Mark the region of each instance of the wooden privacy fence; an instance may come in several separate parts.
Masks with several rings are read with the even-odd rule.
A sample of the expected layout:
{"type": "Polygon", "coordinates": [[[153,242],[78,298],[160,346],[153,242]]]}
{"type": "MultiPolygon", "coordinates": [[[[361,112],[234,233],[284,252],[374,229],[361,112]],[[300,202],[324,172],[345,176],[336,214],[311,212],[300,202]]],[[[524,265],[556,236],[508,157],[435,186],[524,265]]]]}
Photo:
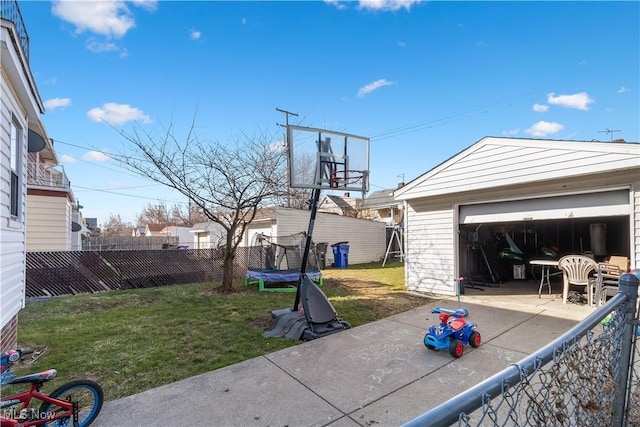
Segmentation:
{"type": "MultiPolygon", "coordinates": [[[[27,298],[47,297],[114,290],[151,287],[175,284],[222,280],[223,249],[199,249],[197,250],[134,250],[47,252],[27,252],[26,289],[27,298]]],[[[234,277],[243,277],[246,272],[248,248],[237,248],[234,266],[234,277]]]]}

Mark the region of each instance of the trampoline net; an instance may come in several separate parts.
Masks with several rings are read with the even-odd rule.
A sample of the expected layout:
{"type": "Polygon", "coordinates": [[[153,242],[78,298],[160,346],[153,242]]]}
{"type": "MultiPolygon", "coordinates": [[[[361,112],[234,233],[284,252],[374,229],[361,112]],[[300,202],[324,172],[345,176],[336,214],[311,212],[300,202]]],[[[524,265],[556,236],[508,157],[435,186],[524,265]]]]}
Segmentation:
{"type": "MultiPolygon", "coordinates": [[[[257,233],[252,240],[252,245],[249,249],[247,266],[249,270],[300,270],[305,246],[307,233],[301,232],[293,234],[280,236],[267,236],[261,233],[257,233]]],[[[307,270],[317,270],[318,266],[315,243],[311,241],[310,251],[307,263],[307,270]]]]}

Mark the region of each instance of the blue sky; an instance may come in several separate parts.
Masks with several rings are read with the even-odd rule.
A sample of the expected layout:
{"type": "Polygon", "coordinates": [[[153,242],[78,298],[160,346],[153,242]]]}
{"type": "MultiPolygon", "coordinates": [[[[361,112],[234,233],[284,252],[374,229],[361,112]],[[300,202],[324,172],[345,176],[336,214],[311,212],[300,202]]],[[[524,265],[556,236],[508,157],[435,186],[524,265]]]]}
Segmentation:
{"type": "Polygon", "coordinates": [[[182,196],[124,170],[103,153],[122,153],[126,146],[114,128],[128,131],[135,125],[154,132],[172,124],[182,136],[194,120],[201,136],[224,143],[241,133],[278,132],[277,123],[284,123],[284,116],[276,107],[298,113],[289,122],[371,137],[371,191],[395,187],[399,181],[413,179],[486,136],[610,141],[611,137],[640,142],[640,2],[431,2],[410,0],[265,2],[187,1],[27,1],[19,2],[30,38],[30,65],[47,110],[43,120],[85,215],[103,223],[111,213],[119,213],[123,220],[132,222],[145,205],[164,200],[168,206],[186,201],[182,196]]]}

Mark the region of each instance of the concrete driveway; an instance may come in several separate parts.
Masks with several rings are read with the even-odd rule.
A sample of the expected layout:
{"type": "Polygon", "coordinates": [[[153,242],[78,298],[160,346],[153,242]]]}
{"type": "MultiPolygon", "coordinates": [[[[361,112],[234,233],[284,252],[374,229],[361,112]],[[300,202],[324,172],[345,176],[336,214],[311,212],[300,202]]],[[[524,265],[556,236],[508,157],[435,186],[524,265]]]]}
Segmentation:
{"type": "Polygon", "coordinates": [[[93,426],[272,426],[396,426],[407,421],[494,374],[555,339],[596,309],[572,304],[563,305],[558,294],[537,296],[537,284],[528,284],[532,291],[513,292],[505,288],[480,290],[466,289],[460,305],[470,311],[469,320],[477,323],[483,341],[479,348],[466,347],[463,357],[455,359],[446,351],[433,351],[425,348],[423,338],[429,326],[438,323],[437,315],[430,312],[435,307],[458,308],[457,298],[442,299],[391,317],[154,389],[106,403],[93,426]]]}

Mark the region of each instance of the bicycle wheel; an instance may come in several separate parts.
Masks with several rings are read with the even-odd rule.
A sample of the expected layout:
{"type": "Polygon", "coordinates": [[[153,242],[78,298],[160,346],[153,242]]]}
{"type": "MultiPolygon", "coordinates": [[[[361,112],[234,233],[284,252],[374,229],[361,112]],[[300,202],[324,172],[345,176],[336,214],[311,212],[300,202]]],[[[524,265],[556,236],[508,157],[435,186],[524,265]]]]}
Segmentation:
{"type": "MultiPolygon", "coordinates": [[[[92,380],[83,379],[73,380],[55,389],[49,396],[61,400],[67,400],[78,403],[78,427],[84,427],[88,426],[94,421],[101,409],[103,402],[103,391],[100,385],[92,380]]],[[[52,420],[44,425],[48,427],[74,427],[72,416],[67,418],[52,420]]],[[[40,416],[48,418],[55,416],[57,406],[46,402],[40,406],[40,416]]]]}

